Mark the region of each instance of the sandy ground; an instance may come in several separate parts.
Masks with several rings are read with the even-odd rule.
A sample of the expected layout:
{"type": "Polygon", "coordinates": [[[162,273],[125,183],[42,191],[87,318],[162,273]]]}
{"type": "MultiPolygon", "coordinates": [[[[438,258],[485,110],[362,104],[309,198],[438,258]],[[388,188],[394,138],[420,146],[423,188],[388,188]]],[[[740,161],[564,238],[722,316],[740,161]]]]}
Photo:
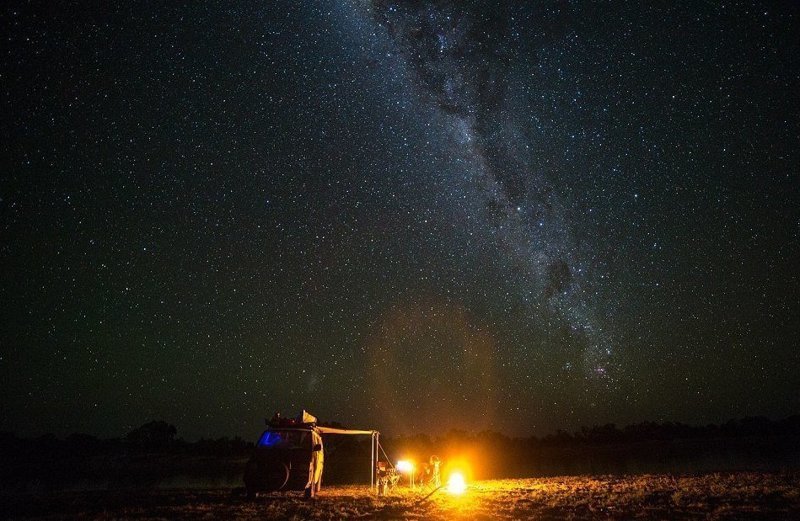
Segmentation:
{"type": "Polygon", "coordinates": [[[423,501],[424,493],[399,487],[384,496],[375,496],[366,486],[325,487],[317,500],[306,500],[298,493],[264,494],[251,501],[231,489],[189,490],[68,492],[30,495],[0,495],[0,514],[3,518],[70,519],[371,519],[465,520],[482,519],[737,519],[800,519],[800,475],[741,472],[692,476],[654,475],[632,476],[589,476],[471,482],[463,495],[453,495],[442,490],[423,501]]]}

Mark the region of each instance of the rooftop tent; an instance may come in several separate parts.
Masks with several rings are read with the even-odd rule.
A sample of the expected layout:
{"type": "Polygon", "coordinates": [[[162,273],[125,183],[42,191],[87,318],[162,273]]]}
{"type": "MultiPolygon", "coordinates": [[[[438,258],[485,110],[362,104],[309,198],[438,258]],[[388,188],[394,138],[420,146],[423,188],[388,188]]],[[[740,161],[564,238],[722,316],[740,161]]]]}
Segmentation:
{"type": "Polygon", "coordinates": [[[316,424],[317,422],[317,418],[309,413],[305,410],[302,410],[302,413],[299,415],[298,420],[300,423],[307,424],[316,424]]]}

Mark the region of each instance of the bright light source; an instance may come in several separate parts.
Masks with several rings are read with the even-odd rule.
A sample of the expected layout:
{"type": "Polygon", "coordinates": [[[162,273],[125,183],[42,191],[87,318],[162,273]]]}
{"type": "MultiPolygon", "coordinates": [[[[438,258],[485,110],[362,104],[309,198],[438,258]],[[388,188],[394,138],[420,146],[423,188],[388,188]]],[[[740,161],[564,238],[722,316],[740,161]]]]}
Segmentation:
{"type": "Polygon", "coordinates": [[[459,472],[453,472],[450,476],[448,480],[447,489],[451,494],[462,494],[466,489],[466,482],[464,476],[459,472]]]}
{"type": "Polygon", "coordinates": [[[411,473],[414,467],[413,462],[405,460],[401,460],[397,462],[396,468],[399,472],[404,473],[411,473]]]}

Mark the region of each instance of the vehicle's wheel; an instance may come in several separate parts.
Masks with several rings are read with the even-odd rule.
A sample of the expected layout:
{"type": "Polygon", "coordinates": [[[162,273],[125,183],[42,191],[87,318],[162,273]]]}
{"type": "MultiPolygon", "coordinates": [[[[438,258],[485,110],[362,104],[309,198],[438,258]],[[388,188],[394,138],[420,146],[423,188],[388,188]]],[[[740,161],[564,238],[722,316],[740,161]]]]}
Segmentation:
{"type": "Polygon", "coordinates": [[[290,473],[289,467],[286,463],[277,461],[279,462],[271,462],[264,469],[264,477],[265,489],[275,491],[280,490],[285,486],[289,479],[290,473]]]}

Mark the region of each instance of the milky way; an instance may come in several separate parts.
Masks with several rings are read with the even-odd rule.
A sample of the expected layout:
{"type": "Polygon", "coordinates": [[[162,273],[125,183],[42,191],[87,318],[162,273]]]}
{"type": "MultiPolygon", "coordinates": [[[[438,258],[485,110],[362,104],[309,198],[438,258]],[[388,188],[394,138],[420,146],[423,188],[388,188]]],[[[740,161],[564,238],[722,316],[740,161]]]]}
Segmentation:
{"type": "MultiPolygon", "coordinates": [[[[459,165],[462,175],[452,180],[455,188],[464,193],[465,217],[484,223],[498,242],[497,254],[503,262],[517,294],[529,306],[532,320],[539,318],[538,327],[545,325],[537,314],[553,312],[568,320],[575,343],[581,344],[586,377],[609,378],[608,359],[612,353],[606,325],[597,325],[592,307],[586,300],[583,282],[590,275],[584,257],[590,255],[576,245],[559,187],[531,157],[529,140],[520,129],[526,114],[520,100],[513,99],[514,77],[529,71],[515,63],[523,51],[522,39],[530,38],[534,32],[522,30],[514,16],[518,10],[508,6],[459,4],[448,2],[374,2],[371,11],[380,29],[388,32],[404,61],[412,71],[413,81],[424,98],[435,106],[451,141],[450,160],[459,165]]],[[[553,40],[563,39],[564,34],[547,34],[553,40]]]]}

